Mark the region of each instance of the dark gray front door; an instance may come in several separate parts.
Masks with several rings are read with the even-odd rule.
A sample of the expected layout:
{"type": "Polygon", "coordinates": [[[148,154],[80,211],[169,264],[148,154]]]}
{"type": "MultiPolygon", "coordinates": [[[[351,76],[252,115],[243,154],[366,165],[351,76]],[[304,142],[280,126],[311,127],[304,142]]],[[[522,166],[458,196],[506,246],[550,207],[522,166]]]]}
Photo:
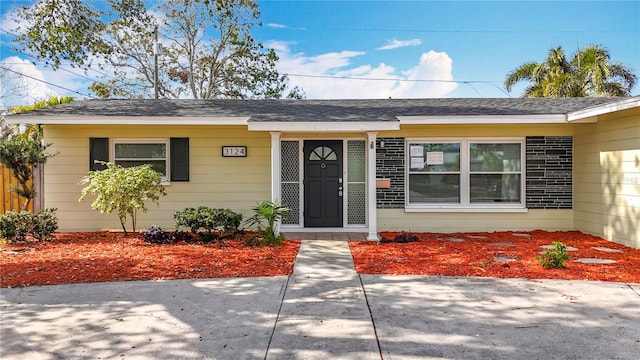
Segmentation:
{"type": "Polygon", "coordinates": [[[342,176],[342,154],[343,142],[339,140],[306,140],[304,146],[304,227],[343,227],[343,212],[342,193],[343,189],[342,176]]]}

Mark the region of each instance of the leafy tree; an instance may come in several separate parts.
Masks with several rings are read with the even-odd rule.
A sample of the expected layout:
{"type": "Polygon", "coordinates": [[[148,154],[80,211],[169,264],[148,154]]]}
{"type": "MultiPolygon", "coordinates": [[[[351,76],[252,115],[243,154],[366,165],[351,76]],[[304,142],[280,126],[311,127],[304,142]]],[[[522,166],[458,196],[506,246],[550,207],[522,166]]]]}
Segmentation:
{"type": "Polygon", "coordinates": [[[568,60],[561,46],[550,50],[545,61],[539,63],[535,62],[528,62],[514,69],[507,74],[504,84],[507,91],[511,91],[514,85],[523,81],[531,83],[524,91],[522,97],[575,97],[598,96],[630,96],[632,89],[635,85],[637,77],[629,67],[620,63],[611,62],[608,50],[600,45],[591,45],[578,51],[568,60]]]}
{"type": "Polygon", "coordinates": [[[106,0],[100,8],[92,6],[95,0],[41,0],[33,6],[21,6],[16,14],[26,26],[15,40],[36,56],[49,61],[54,68],[59,67],[62,61],[70,61],[73,66],[92,66],[91,58],[104,70],[114,72],[107,80],[92,84],[90,89],[102,98],[117,97],[137,98],[149,96],[154,88],[155,61],[154,56],[154,33],[156,28],[164,46],[160,59],[157,84],[159,97],[166,98],[190,97],[196,99],[235,98],[301,98],[304,93],[296,87],[287,93],[288,77],[277,72],[275,67],[278,57],[272,49],[265,48],[249,34],[254,26],[260,26],[258,6],[253,0],[169,0],[165,2],[152,2],[154,8],[147,8],[144,0],[106,0]]]}
{"type": "Polygon", "coordinates": [[[160,197],[167,194],[161,182],[161,175],[148,164],[132,167],[122,167],[112,163],[99,162],[107,166],[105,170],[91,171],[82,178],[80,184],[88,186],[82,189],[79,201],[83,201],[88,194],[96,195],[96,199],[91,204],[92,208],[103,213],[109,214],[116,210],[125,235],[128,233],[125,224],[128,216],[132,221],[132,231],[136,232],[137,210],[146,211],[145,201],[149,200],[158,203],[160,197]]]}
{"type": "Polygon", "coordinates": [[[15,129],[5,123],[4,116],[1,121],[2,134],[0,138],[0,163],[7,167],[15,178],[19,186],[9,185],[11,190],[25,199],[20,208],[23,212],[28,208],[32,200],[36,194],[35,186],[32,181],[34,169],[46,162],[46,160],[54,155],[47,153],[47,148],[52,144],[45,144],[43,141],[43,131],[41,125],[32,125],[28,127],[25,132],[21,134],[16,132],[15,129]]]}

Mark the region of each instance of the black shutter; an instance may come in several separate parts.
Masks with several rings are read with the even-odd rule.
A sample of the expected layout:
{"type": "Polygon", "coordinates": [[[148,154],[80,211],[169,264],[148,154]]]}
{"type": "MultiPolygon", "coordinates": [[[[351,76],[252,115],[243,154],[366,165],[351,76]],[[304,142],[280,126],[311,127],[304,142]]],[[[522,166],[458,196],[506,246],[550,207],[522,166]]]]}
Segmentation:
{"type": "Polygon", "coordinates": [[[96,160],[100,161],[109,162],[109,142],[108,138],[90,138],[90,160],[89,168],[91,171],[102,170],[106,169],[106,165],[94,163],[96,160]]]}
{"type": "Polygon", "coordinates": [[[189,181],[189,138],[170,138],[170,151],[171,181],[189,181]]]}

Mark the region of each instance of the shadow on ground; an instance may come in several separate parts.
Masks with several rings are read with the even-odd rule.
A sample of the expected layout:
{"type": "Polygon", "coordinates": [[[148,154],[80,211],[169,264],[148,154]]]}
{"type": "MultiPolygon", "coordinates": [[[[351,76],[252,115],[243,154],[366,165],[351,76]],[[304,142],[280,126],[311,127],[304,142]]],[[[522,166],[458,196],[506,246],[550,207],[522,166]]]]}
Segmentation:
{"type": "Polygon", "coordinates": [[[383,276],[361,275],[376,326],[384,359],[635,359],[640,350],[640,286],[602,282],[510,279],[435,277],[415,276],[383,276]]]}
{"type": "Polygon", "coordinates": [[[101,283],[9,289],[2,289],[0,307],[2,318],[0,359],[101,359],[124,358],[153,359],[192,359],[201,358],[240,359],[263,359],[275,324],[287,277],[249,278],[101,283]]]}

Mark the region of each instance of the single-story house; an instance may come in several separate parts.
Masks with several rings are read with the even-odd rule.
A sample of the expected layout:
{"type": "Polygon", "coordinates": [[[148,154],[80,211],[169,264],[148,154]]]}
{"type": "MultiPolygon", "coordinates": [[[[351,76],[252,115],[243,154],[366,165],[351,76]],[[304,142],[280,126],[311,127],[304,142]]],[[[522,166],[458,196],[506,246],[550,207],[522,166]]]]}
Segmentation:
{"type": "Polygon", "coordinates": [[[624,98],[513,98],[337,100],[96,100],[80,101],[8,117],[9,122],[42,124],[51,151],[57,154],[44,167],[43,207],[58,208],[60,231],[84,231],[119,228],[117,215],[106,216],[90,209],[90,201],[79,202],[81,178],[96,167],[94,160],[106,160],[124,165],[150,162],[163,173],[168,194],[138,218],[144,228],[154,224],[167,228],[174,227],[173,213],[188,207],[207,206],[232,209],[248,216],[258,201],[279,199],[292,210],[281,224],[281,231],[365,232],[373,240],[381,230],[445,232],[482,231],[579,230],[630,246],[640,247],[640,97],[624,98]]]}

